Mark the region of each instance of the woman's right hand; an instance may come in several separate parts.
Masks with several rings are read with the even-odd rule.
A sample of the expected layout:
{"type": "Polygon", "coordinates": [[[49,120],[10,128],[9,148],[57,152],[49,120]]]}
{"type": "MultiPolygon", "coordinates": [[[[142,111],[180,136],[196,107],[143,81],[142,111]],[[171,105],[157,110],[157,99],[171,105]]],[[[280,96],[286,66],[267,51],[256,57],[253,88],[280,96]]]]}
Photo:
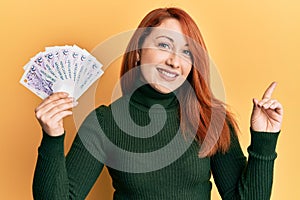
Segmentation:
{"type": "Polygon", "coordinates": [[[64,134],[63,119],[63,118],[67,116],[72,115],[72,111],[70,109],[74,107],[79,103],[75,102],[74,103],[74,98],[70,97],[68,97],[68,93],[62,92],[57,92],[44,99],[40,105],[35,109],[35,115],[40,124],[42,128],[48,135],[53,136],[59,136],[64,134]]]}

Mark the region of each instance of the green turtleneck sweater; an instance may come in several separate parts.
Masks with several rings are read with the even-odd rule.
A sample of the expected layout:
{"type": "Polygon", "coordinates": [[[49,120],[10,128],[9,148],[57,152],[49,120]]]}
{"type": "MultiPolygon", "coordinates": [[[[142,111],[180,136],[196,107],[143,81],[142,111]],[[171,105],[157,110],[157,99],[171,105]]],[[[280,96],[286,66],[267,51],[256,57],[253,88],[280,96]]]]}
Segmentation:
{"type": "Polygon", "coordinates": [[[51,200],[74,199],[84,199],[100,174],[105,164],[108,169],[113,183],[115,200],[168,200],[172,199],[181,200],[209,200],[212,186],[210,181],[211,173],[222,199],[229,199],[266,200],[270,198],[272,186],[274,162],[276,155],[275,149],[277,141],[278,133],[251,132],[251,143],[248,149],[248,161],[244,156],[235,133],[231,133],[231,143],[229,151],[224,154],[218,153],[211,157],[198,158],[199,146],[195,140],[184,139],[180,133],[178,111],[179,104],[176,97],[173,93],[167,94],[161,94],[152,89],[148,84],[139,88],[131,97],[127,96],[122,97],[109,106],[101,106],[90,113],[81,126],[69,152],[65,158],[64,151],[64,135],[57,137],[52,137],[44,133],[40,147],[33,182],[33,194],[35,199],[51,200]]]}

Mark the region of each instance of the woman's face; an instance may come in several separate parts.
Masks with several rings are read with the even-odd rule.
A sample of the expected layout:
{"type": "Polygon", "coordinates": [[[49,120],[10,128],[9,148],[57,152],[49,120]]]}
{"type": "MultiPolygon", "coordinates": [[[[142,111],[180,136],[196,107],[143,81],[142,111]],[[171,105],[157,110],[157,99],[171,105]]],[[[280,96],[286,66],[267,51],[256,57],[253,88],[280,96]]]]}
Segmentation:
{"type": "Polygon", "coordinates": [[[138,56],[140,59],[142,78],[148,83],[156,90],[162,93],[168,93],[173,91],[180,87],[186,79],[191,70],[192,66],[192,56],[188,45],[185,37],[182,31],[181,26],[178,20],[171,18],[162,21],[161,25],[154,28],[151,32],[146,38],[142,46],[142,50],[138,56]]]}

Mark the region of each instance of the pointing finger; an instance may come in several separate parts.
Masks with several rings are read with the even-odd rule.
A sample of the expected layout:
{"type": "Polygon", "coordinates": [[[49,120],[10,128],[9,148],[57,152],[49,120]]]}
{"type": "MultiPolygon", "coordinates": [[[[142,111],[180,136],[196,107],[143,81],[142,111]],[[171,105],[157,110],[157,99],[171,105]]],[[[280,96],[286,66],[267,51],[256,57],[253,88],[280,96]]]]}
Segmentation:
{"type": "Polygon", "coordinates": [[[263,95],[262,99],[270,99],[274,90],[276,87],[277,83],[276,82],[272,82],[271,84],[266,90],[263,95]]]}

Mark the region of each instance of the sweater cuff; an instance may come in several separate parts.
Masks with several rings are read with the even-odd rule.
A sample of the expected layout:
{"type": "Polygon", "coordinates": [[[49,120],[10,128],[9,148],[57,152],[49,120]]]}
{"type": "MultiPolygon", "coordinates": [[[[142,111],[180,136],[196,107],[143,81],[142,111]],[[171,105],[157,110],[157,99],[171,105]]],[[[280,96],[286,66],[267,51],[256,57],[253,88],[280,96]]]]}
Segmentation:
{"type": "Polygon", "coordinates": [[[50,156],[55,156],[59,154],[65,155],[64,154],[64,144],[65,132],[63,135],[57,136],[52,136],[48,135],[43,129],[43,136],[40,147],[39,148],[39,152],[43,154],[46,154],[50,156]]]}
{"type": "Polygon", "coordinates": [[[250,128],[251,136],[251,144],[248,149],[256,154],[265,156],[272,155],[276,153],[275,151],[277,143],[278,138],[280,131],[278,132],[259,132],[255,131],[250,128]]]}

